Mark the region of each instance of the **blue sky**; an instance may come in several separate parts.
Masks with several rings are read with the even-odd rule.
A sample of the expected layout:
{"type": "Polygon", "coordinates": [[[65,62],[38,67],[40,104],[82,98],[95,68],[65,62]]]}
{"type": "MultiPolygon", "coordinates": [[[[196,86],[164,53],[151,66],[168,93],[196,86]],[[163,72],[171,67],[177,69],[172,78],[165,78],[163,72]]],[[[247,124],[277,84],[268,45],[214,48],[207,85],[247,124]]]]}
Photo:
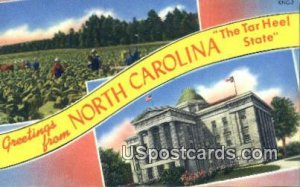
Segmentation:
{"type": "Polygon", "coordinates": [[[299,91],[300,91],[300,48],[298,48],[293,51],[294,59],[294,66],[296,70],[296,74],[297,78],[299,91]]]}
{"type": "MultiPolygon", "coordinates": [[[[288,97],[289,98],[296,102],[297,100],[297,85],[293,61],[293,58],[291,50],[285,50],[280,52],[270,52],[257,55],[253,55],[228,61],[226,61],[200,69],[177,78],[159,88],[148,93],[152,95],[154,106],[158,106],[169,105],[174,106],[181,94],[182,90],[188,87],[194,88],[203,96],[207,99],[211,95],[224,92],[229,89],[234,90],[230,85],[222,84],[227,77],[234,75],[236,80],[238,89],[243,91],[252,90],[266,101],[269,102],[272,97],[276,95],[288,97]]],[[[122,110],[116,115],[111,118],[100,126],[96,128],[96,132],[98,141],[104,138],[110,132],[111,132],[127,120],[134,118],[148,107],[151,107],[152,104],[145,102],[145,96],[143,96],[122,110]]],[[[93,81],[88,84],[88,90],[90,91],[97,87],[101,82],[93,81]]]]}
{"type": "MultiPolygon", "coordinates": [[[[197,12],[197,0],[23,0],[10,3],[0,3],[0,33],[6,30],[20,25],[27,24],[29,25],[30,29],[43,28],[52,26],[66,19],[83,17],[87,11],[94,9],[108,10],[113,11],[118,18],[126,20],[130,20],[134,17],[140,19],[146,17],[147,13],[151,8],[158,12],[168,7],[172,7],[180,5],[184,9],[190,12],[197,12]]],[[[299,0],[295,0],[294,5],[279,5],[276,0],[273,1],[277,3],[270,3],[267,7],[264,1],[258,0],[246,0],[253,2],[257,5],[253,11],[256,15],[261,15],[273,13],[284,12],[299,11],[299,0]]]]}
{"type": "MultiPolygon", "coordinates": [[[[147,18],[147,12],[151,9],[156,10],[162,18],[168,11],[172,11],[175,7],[190,12],[197,12],[197,0],[5,0],[8,1],[15,1],[11,3],[0,3],[0,46],[36,40],[51,38],[59,31],[68,32],[71,27],[77,31],[87,19],[87,18],[93,14],[99,15],[109,15],[122,20],[132,20],[133,16],[139,19],[147,18]]],[[[279,5],[276,0],[266,6],[265,1],[259,0],[244,0],[249,9],[248,12],[250,17],[283,12],[292,12],[299,11],[299,0],[295,0],[294,5],[279,5]],[[250,4],[255,5],[254,8],[250,4]]]]}
{"type": "Polygon", "coordinates": [[[0,3],[0,45],[7,45],[24,42],[51,38],[59,31],[67,33],[71,27],[78,31],[90,16],[94,14],[98,16],[111,16],[123,20],[130,21],[135,17],[138,19],[146,18],[150,9],[154,9],[163,18],[170,11],[172,11],[176,8],[190,12],[197,12],[197,7],[196,0],[161,0],[157,1],[149,0],[50,0],[11,0],[16,2],[6,3],[0,3]]]}
{"type": "Polygon", "coordinates": [[[146,18],[148,10],[153,9],[158,12],[163,9],[170,6],[183,5],[187,11],[195,12],[197,11],[196,0],[160,0],[158,1],[148,0],[83,0],[47,0],[28,0],[12,3],[6,3],[0,4],[0,32],[5,30],[25,23],[28,24],[31,29],[42,28],[48,27],[61,21],[70,18],[77,18],[83,16],[88,11],[94,9],[100,9],[113,11],[119,19],[131,20],[133,17],[142,18],[146,18]]]}

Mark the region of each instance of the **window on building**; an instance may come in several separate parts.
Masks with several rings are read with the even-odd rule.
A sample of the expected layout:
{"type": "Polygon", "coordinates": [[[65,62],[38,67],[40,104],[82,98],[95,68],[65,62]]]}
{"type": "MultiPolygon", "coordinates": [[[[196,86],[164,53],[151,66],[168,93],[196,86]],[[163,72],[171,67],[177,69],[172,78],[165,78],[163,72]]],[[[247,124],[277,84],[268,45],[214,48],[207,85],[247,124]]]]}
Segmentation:
{"type": "Polygon", "coordinates": [[[215,137],[216,143],[220,144],[220,135],[216,135],[215,137]]]}
{"type": "Polygon", "coordinates": [[[169,169],[175,169],[176,165],[175,166],[175,162],[171,162],[169,165],[169,169]]]}
{"type": "Polygon", "coordinates": [[[231,146],[232,144],[232,142],[230,138],[230,134],[225,134],[225,138],[226,146],[231,146]]]}
{"type": "Polygon", "coordinates": [[[246,119],[246,117],[245,108],[244,110],[240,110],[239,113],[240,118],[242,119],[246,119]]]}
{"type": "Polygon", "coordinates": [[[187,129],[189,140],[193,140],[193,134],[192,129],[189,125],[187,128],[187,129]]]}
{"type": "Polygon", "coordinates": [[[247,126],[248,124],[246,114],[245,108],[244,110],[240,110],[238,113],[241,125],[243,126],[247,126]]]}
{"type": "Polygon", "coordinates": [[[153,172],[152,168],[148,168],[147,171],[148,177],[150,180],[154,178],[153,176],[153,172]]]}
{"type": "Polygon", "coordinates": [[[231,130],[230,132],[229,128],[225,128],[224,131],[225,136],[226,135],[230,135],[231,134],[231,130]]]}
{"type": "Polygon", "coordinates": [[[240,121],[241,130],[243,138],[244,143],[247,144],[247,143],[251,142],[251,138],[249,134],[249,128],[248,124],[245,110],[242,110],[238,112],[239,117],[240,121]]]}
{"type": "Polygon", "coordinates": [[[157,167],[158,171],[158,174],[161,176],[164,170],[164,165],[161,165],[157,167]]]}
{"type": "Polygon", "coordinates": [[[216,128],[216,121],[212,121],[211,123],[212,125],[212,129],[216,128]]]}
{"type": "Polygon", "coordinates": [[[212,121],[211,123],[212,127],[212,132],[215,136],[217,134],[217,130],[216,121],[212,121]]]}
{"type": "Polygon", "coordinates": [[[232,145],[232,141],[231,140],[230,135],[226,135],[225,137],[225,141],[227,146],[231,146],[232,145]]]}
{"type": "Polygon", "coordinates": [[[170,125],[168,124],[169,125],[164,125],[164,130],[166,138],[164,139],[166,139],[167,147],[168,148],[172,148],[172,139],[170,129],[170,125]]]}
{"type": "Polygon", "coordinates": [[[248,127],[243,127],[242,130],[243,135],[244,134],[248,134],[249,132],[249,127],[247,126],[248,127]]]}
{"type": "Polygon", "coordinates": [[[159,133],[159,129],[158,128],[154,128],[152,131],[153,138],[154,144],[154,148],[159,149],[161,149],[161,142],[159,133]]]}
{"type": "Polygon", "coordinates": [[[205,146],[208,147],[210,146],[210,142],[208,141],[209,140],[205,141],[205,146]]]}
{"type": "Polygon", "coordinates": [[[249,132],[249,127],[247,126],[245,127],[243,127],[242,130],[243,139],[245,144],[250,142],[251,140],[251,138],[249,132]]]}
{"type": "Polygon", "coordinates": [[[194,105],[192,106],[190,106],[190,111],[192,112],[196,112],[196,106],[194,105]]]}
{"type": "Polygon", "coordinates": [[[223,126],[226,127],[228,126],[228,122],[226,117],[224,117],[222,118],[223,126]]]}
{"type": "Polygon", "coordinates": [[[224,133],[229,133],[230,131],[228,126],[228,122],[226,117],[223,117],[222,120],[224,131],[224,133]]]}
{"type": "Polygon", "coordinates": [[[232,142],[229,138],[228,140],[227,138],[226,143],[227,146],[231,146],[232,144],[232,142]]]}
{"type": "Polygon", "coordinates": [[[244,137],[244,141],[245,145],[246,143],[250,143],[251,142],[251,138],[249,134],[245,134],[244,137]]]}

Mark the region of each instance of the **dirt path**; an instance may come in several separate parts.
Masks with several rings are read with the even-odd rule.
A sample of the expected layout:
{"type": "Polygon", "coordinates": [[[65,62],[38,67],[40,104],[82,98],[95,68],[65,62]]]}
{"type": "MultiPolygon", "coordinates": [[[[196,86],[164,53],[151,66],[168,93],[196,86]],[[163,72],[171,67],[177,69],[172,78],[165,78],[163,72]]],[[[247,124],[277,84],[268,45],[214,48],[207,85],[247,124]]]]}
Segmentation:
{"type": "MultiPolygon", "coordinates": [[[[300,161],[288,161],[291,159],[300,158],[300,155],[296,155],[298,156],[291,157],[284,159],[273,162],[268,163],[267,165],[276,165],[280,166],[281,169],[297,168],[300,168],[300,161]]],[[[300,176],[299,177],[300,179],[300,176]]]]}

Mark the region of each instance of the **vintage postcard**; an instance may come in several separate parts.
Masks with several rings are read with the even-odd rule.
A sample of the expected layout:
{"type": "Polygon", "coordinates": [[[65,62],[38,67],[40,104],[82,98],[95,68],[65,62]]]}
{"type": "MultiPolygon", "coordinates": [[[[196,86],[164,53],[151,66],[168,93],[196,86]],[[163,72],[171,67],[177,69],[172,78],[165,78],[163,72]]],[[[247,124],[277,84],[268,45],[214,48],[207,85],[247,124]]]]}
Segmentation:
{"type": "Polygon", "coordinates": [[[85,1],[49,0],[0,0],[0,182],[0,186],[189,186],[300,186],[300,118],[299,55],[300,51],[299,0],[163,0],[159,1],[143,0],[89,0],[85,1]]]}

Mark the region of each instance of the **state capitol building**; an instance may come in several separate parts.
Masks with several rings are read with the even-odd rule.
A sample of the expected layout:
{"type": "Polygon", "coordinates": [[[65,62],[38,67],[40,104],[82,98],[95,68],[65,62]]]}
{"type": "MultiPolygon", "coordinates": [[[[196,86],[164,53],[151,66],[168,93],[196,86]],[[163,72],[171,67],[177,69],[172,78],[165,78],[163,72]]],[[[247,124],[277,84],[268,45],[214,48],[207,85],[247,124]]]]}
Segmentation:
{"type": "MultiPolygon", "coordinates": [[[[187,149],[192,148],[196,149],[205,148],[216,148],[223,145],[227,148],[232,148],[236,149],[236,153],[240,153],[243,148],[276,148],[276,142],[274,126],[272,120],[271,113],[271,109],[265,102],[252,92],[249,92],[227,98],[215,103],[209,104],[192,88],[184,89],[175,107],[171,106],[166,106],[149,108],[135,118],[132,122],[136,130],[136,134],[125,141],[128,147],[142,145],[148,148],[157,148],[155,149],[167,148],[167,149],[184,147],[187,149]]],[[[134,182],[139,184],[143,184],[159,178],[164,170],[174,167],[184,167],[186,171],[214,170],[222,166],[226,167],[225,161],[215,160],[160,160],[156,160],[150,163],[147,159],[143,160],[132,159],[130,161],[134,182]]],[[[234,160],[234,164],[239,166],[263,162],[266,160],[234,160]]]]}

